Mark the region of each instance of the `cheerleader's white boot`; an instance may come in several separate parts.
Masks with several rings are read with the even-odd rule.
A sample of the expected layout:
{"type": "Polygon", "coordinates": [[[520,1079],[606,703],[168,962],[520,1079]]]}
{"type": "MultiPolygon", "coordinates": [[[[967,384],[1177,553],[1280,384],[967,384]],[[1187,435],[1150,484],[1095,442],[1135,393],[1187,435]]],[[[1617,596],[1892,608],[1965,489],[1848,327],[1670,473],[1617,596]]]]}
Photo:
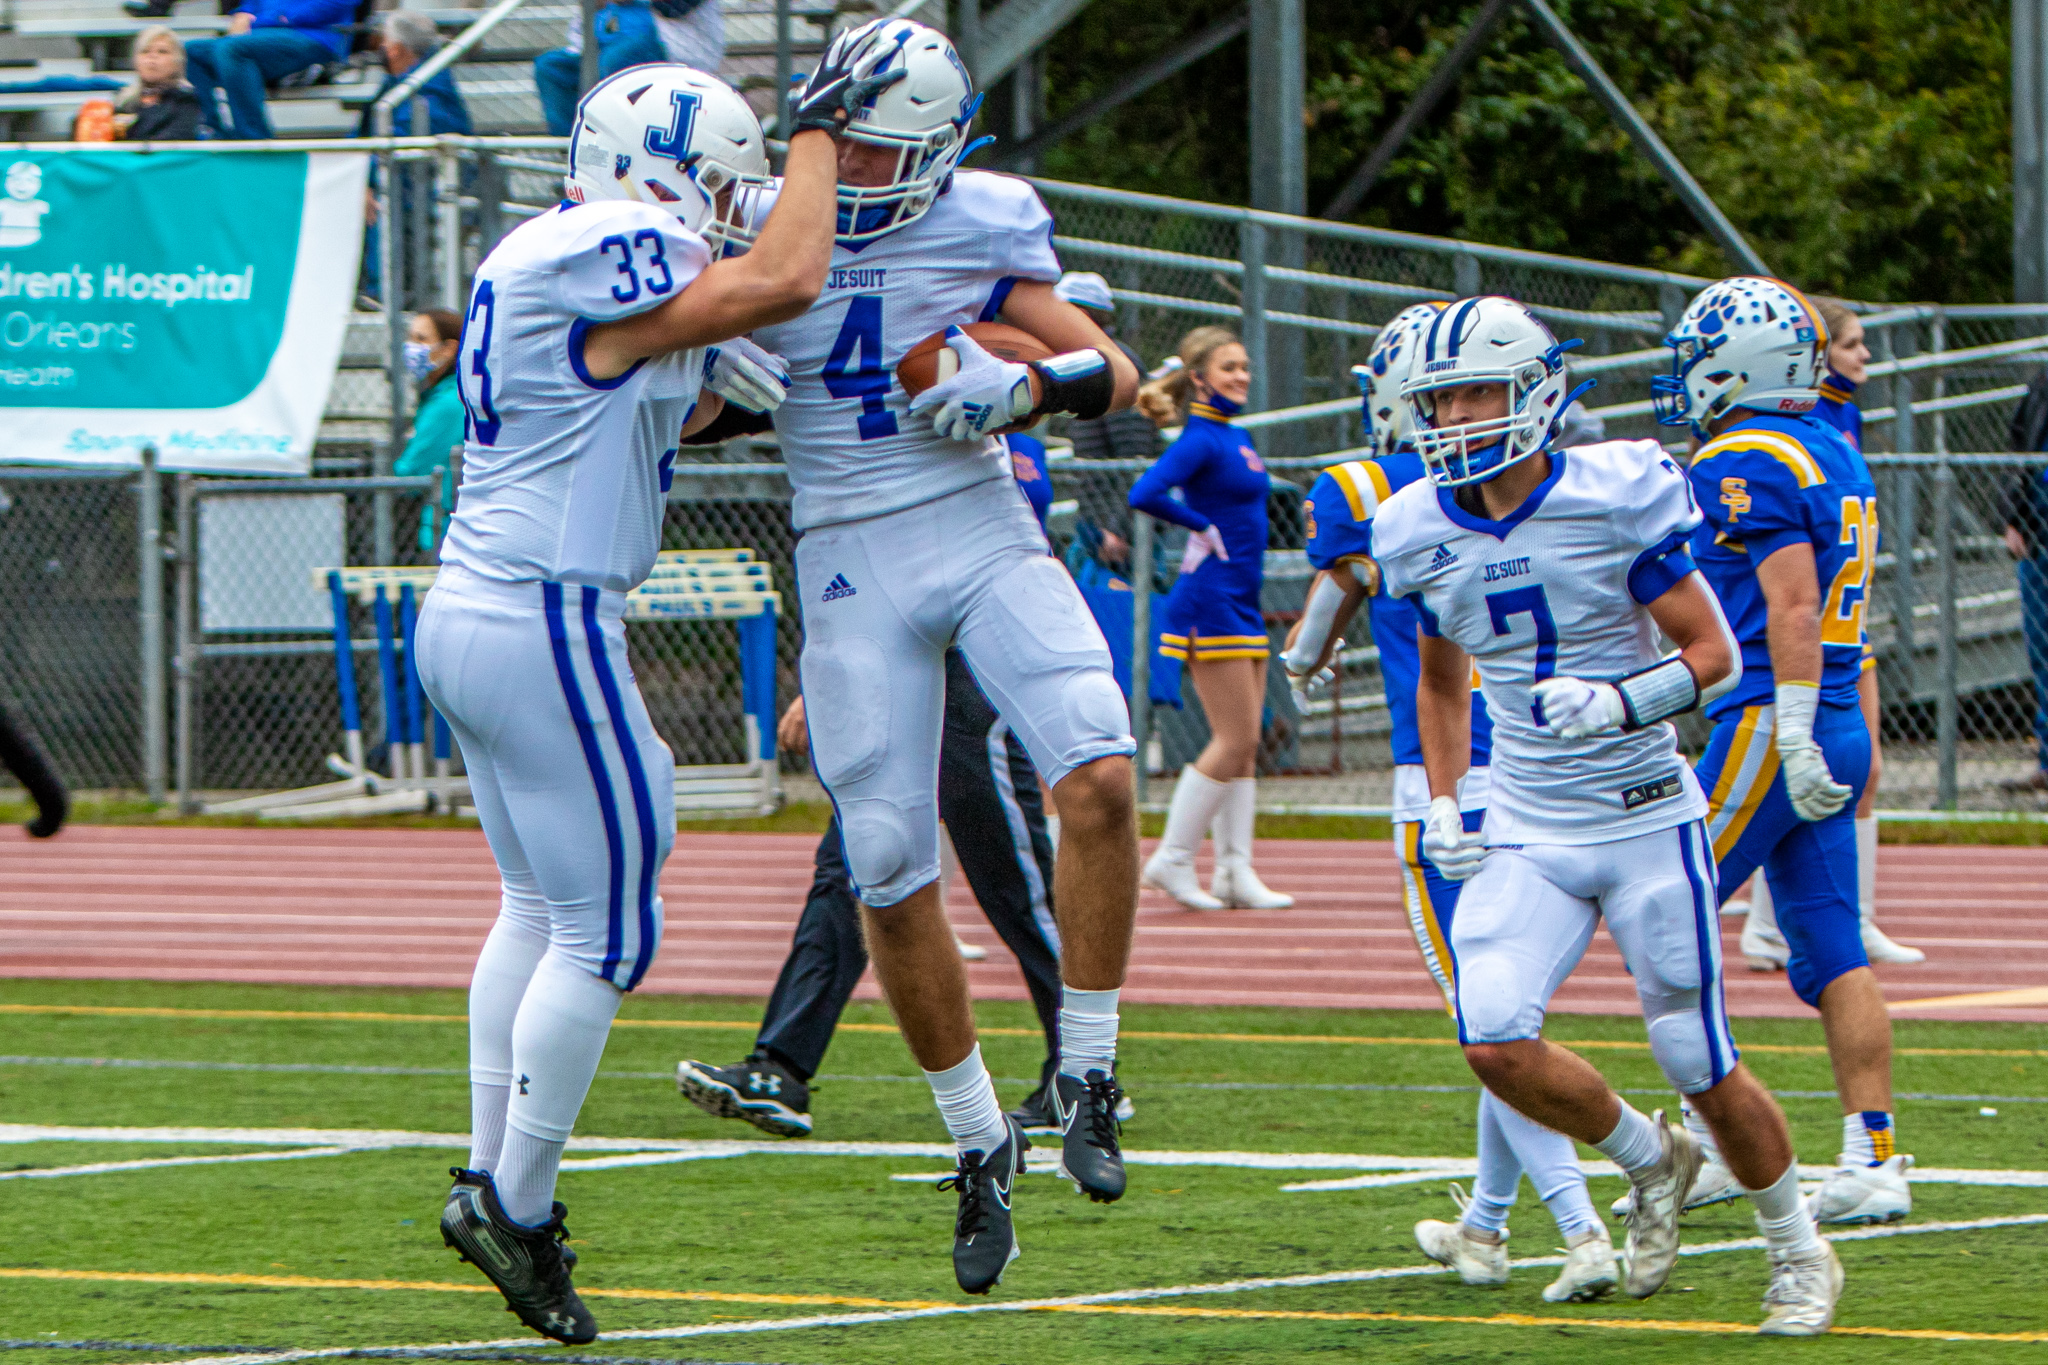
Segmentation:
{"type": "Polygon", "coordinates": [[[1255,818],[1255,778],[1240,778],[1227,784],[1227,791],[1214,816],[1210,830],[1216,846],[1216,864],[1209,894],[1226,907],[1251,909],[1285,909],[1294,905],[1294,897],[1267,889],[1253,870],[1251,859],[1255,818]]]}
{"type": "Polygon", "coordinates": [[[1163,840],[1142,868],[1142,885],[1165,892],[1187,909],[1221,910],[1225,904],[1202,889],[1194,864],[1194,854],[1231,785],[1210,780],[1191,763],[1182,768],[1169,807],[1163,840]]]}

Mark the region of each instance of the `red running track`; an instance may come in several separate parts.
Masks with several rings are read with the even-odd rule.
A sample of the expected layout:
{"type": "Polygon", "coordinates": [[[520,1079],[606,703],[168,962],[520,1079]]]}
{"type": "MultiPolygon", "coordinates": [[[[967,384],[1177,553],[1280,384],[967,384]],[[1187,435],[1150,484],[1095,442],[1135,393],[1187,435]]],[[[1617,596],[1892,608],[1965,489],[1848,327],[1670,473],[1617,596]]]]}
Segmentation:
{"type": "MultiPolygon", "coordinates": [[[[496,911],[497,878],[482,834],[470,831],[75,826],[47,843],[0,828],[0,976],[461,987],[496,911]]],[[[1263,877],[1298,898],[1289,912],[1189,913],[1152,891],[1142,899],[1128,999],[1162,1003],[1430,1009],[1441,1004],[1410,940],[1392,851],[1380,842],[1261,841],[1257,855],[1263,877]]],[[[1926,965],[1879,969],[1892,1001],[2048,987],[2048,849],[1887,846],[1882,853],[1880,920],[1894,937],[1928,950],[1926,965]]],[[[814,839],[807,836],[681,833],[663,879],[667,938],[643,990],[761,996],[772,986],[809,882],[814,839]]],[[[1604,933],[1555,1003],[1566,1012],[1634,1013],[1633,986],[1604,933]]],[[[1729,1009],[1736,1016],[1809,1016],[1779,976],[1741,968],[1733,919],[1725,924],[1729,1009]]],[[[969,967],[973,988],[983,998],[1026,998],[1011,960],[961,884],[950,909],[963,938],[989,948],[989,961],[969,967]]],[[[1912,1017],[2048,1021],[2048,991],[2037,1004],[1914,1009],[1912,1017]]]]}

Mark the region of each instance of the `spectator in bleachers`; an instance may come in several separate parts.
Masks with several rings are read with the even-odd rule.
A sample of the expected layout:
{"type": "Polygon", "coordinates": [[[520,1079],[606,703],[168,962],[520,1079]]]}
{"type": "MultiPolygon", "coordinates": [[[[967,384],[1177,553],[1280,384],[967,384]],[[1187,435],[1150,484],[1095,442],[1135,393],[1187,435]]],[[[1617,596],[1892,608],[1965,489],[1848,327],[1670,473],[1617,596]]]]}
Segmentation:
{"type": "MultiPolygon", "coordinates": [[[[602,7],[596,15],[600,80],[628,67],[654,62],[680,62],[716,76],[723,64],[725,45],[724,22],[719,0],[620,0],[602,7]]],[[[568,136],[578,102],[583,31],[580,16],[570,19],[566,46],[542,53],[534,62],[535,81],[550,135],[568,136]]]]}
{"type": "MultiPolygon", "coordinates": [[[[440,467],[444,472],[438,510],[451,508],[455,492],[453,449],[464,443],[465,413],[453,375],[463,323],[461,315],[444,308],[429,308],[412,315],[404,350],[407,374],[417,384],[413,430],[406,446],[393,465],[394,475],[423,477],[440,467]]],[[[423,511],[418,535],[421,549],[433,549],[437,530],[437,506],[430,503],[423,511]]]]}
{"type": "MultiPolygon", "coordinates": [[[[200,99],[186,79],[185,45],[171,28],[159,25],[143,29],[137,37],[132,57],[136,79],[112,110],[112,139],[135,141],[183,141],[197,138],[202,116],[200,99]]],[[[87,140],[82,130],[74,125],[74,139],[87,140]]]]}
{"type": "Polygon", "coordinates": [[[186,46],[187,72],[200,101],[206,125],[219,137],[243,140],[267,139],[274,136],[265,103],[268,88],[286,80],[347,59],[351,41],[349,29],[355,12],[354,0],[246,0],[231,18],[227,36],[195,41],[186,46]],[[225,93],[230,119],[224,128],[220,121],[220,96],[225,93]]]}
{"type": "MultiPolygon", "coordinates": [[[[443,42],[431,17],[413,10],[393,10],[381,17],[380,50],[387,72],[376,94],[380,98],[441,47],[443,42]]],[[[427,135],[446,133],[469,135],[473,130],[471,119],[456,82],[452,65],[434,74],[417,91],[427,102],[427,135]]],[[[392,133],[396,136],[412,136],[413,99],[405,99],[392,109],[392,133]]],[[[373,135],[372,116],[372,106],[365,106],[356,134],[365,137],[373,135]]]]}
{"type": "MultiPolygon", "coordinates": [[[[1079,485],[1075,542],[1081,553],[1118,573],[1128,569],[1131,512],[1123,494],[1128,478],[1083,478],[1079,485]]],[[[1133,407],[1095,418],[1070,420],[1066,429],[1077,460],[1155,460],[1162,446],[1158,428],[1151,419],[1133,407]]],[[[1147,369],[1141,357],[1115,333],[1115,305],[1106,279],[1094,272],[1067,272],[1054,287],[1055,296],[1080,308],[1098,323],[1141,374],[1147,369]]]]}

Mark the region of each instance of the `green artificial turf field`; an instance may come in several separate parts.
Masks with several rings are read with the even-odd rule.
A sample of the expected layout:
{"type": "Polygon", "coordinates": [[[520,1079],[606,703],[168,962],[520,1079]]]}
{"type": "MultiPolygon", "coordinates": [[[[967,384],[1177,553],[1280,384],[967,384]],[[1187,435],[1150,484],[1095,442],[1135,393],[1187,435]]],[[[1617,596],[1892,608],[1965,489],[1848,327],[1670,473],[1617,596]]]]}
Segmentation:
{"type": "MultiPolygon", "coordinates": [[[[1767,1275],[1760,1250],[1689,1255],[1657,1298],[1579,1306],[1543,1303],[1549,1267],[1520,1267],[1506,1289],[1469,1288],[1426,1268],[1409,1232],[1418,1217],[1454,1217],[1442,1176],[1343,1191],[1283,1192],[1283,1184],[1349,1178],[1360,1168],[1288,1169],[1194,1161],[1132,1166],[1132,1192],[1116,1207],[1092,1206],[1049,1175],[1026,1176],[1016,1199],[1024,1254],[989,1300],[959,1295],[947,1261],[953,1197],[891,1175],[941,1173],[939,1155],[823,1153],[817,1143],[944,1143],[926,1088],[879,1005],[854,1006],[813,1099],[817,1140],[721,1158],[575,1169],[608,1153],[572,1150],[560,1187],[582,1262],[577,1278],[607,1336],[567,1352],[521,1330],[480,1277],[441,1246],[435,1221],[459,1145],[407,1145],[280,1160],[206,1161],[369,1142],[370,1129],[460,1135],[468,1123],[460,992],[0,981],[0,1124],[0,1188],[10,1234],[0,1252],[0,1336],[35,1360],[87,1365],[213,1357],[168,1346],[348,1349],[517,1339],[514,1357],[775,1362],[1490,1360],[1715,1360],[1794,1350],[1817,1360],[2029,1355],[2047,1341],[2048,1186],[1922,1183],[1908,1224],[1837,1244],[1849,1276],[1835,1340],[1787,1344],[1749,1336],[1767,1275]],[[1007,1311],[1004,1306],[1162,1287],[1173,1295],[1007,1311]],[[195,1158],[198,1163],[34,1178],[58,1167],[195,1158]],[[220,1130],[57,1140],[45,1128],[220,1130]],[[2031,1217],[2039,1222],[1910,1233],[1931,1224],[2031,1217]],[[1247,1286],[1231,1282],[1361,1272],[1316,1284],[1247,1286]],[[298,1140],[235,1130],[355,1130],[298,1140]],[[137,1343],[126,1349],[56,1349],[78,1342],[137,1343]]],[[[1139,1112],[1124,1134],[1130,1151],[1470,1158],[1475,1091],[1441,1014],[1127,1006],[1121,1065],[1139,1112]]],[[[1924,1168],[2048,1171],[2048,1028],[1899,1021],[1901,1131],[1924,1168]]],[[[756,1001],[639,996],[627,1002],[578,1135],[660,1142],[764,1137],[680,1102],[669,1078],[680,1055],[729,1063],[749,1048],[756,1001]]],[[[1840,1127],[1817,1022],[1737,1021],[1750,1063],[1781,1095],[1807,1163],[1830,1160],[1840,1127]]],[[[1665,1102],[1637,1020],[1559,1016],[1552,1023],[1646,1109],[1665,1102]]],[[[1023,1096],[1042,1050],[1026,1005],[983,1004],[986,1052],[1007,1104],[1023,1096]]],[[[1689,1247],[1753,1237],[1747,1208],[1725,1205],[1687,1218],[1689,1247]]],[[[1556,1230],[1526,1185],[1510,1248],[1519,1258],[1553,1255],[1556,1230]]],[[[1602,1208],[1623,1186],[1610,1176],[1591,1183],[1602,1208]]]]}

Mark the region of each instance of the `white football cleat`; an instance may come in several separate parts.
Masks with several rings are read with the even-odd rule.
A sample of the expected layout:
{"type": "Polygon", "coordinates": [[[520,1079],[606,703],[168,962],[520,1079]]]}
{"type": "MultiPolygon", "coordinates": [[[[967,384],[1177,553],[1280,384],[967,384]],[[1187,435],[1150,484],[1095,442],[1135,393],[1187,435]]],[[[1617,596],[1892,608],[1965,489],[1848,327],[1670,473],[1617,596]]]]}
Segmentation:
{"type": "Polygon", "coordinates": [[[1233,908],[1272,910],[1290,908],[1294,903],[1294,896],[1273,891],[1262,883],[1248,861],[1242,862],[1219,859],[1211,882],[1210,895],[1224,905],[1233,908]]]}
{"type": "Polygon", "coordinates": [[[1163,846],[1143,866],[1141,885],[1164,892],[1186,909],[1212,911],[1226,908],[1223,901],[1211,895],[1202,888],[1192,860],[1172,858],[1163,846]]]}
{"type": "Polygon", "coordinates": [[[1798,1261],[1774,1251],[1766,1251],[1771,1265],[1771,1281],[1763,1302],[1767,1317],[1758,1329],[1760,1334],[1788,1336],[1814,1336],[1828,1332],[1844,1282],[1843,1269],[1832,1245],[1822,1240],[1822,1257],[1798,1261]]]}
{"type": "Polygon", "coordinates": [[[1619,1267],[1610,1235],[1603,1226],[1581,1233],[1567,1249],[1567,1257],[1557,1280],[1542,1290],[1543,1300],[1554,1303],[1584,1303],[1596,1301],[1610,1295],[1619,1281],[1619,1267]]]}
{"type": "MultiPolygon", "coordinates": [[[[1420,1250],[1429,1258],[1454,1269],[1465,1284],[1476,1286],[1499,1286],[1508,1282],[1509,1266],[1505,1246],[1509,1234],[1503,1229],[1496,1242],[1485,1242],[1473,1236],[1462,1222],[1449,1223],[1427,1218],[1415,1224],[1414,1233],[1420,1250]]],[[[1470,1202],[1461,1187],[1454,1184],[1449,1188],[1453,1199],[1461,1211],[1470,1202]]]]}
{"type": "Polygon", "coordinates": [[[1868,960],[1874,964],[1905,965],[1921,963],[1926,960],[1925,951],[1897,943],[1871,920],[1864,920],[1861,925],[1861,938],[1868,960]]]}
{"type": "Polygon", "coordinates": [[[1746,922],[1740,937],[1740,950],[1750,971],[1766,972],[1785,970],[1789,958],[1789,948],[1781,933],[1776,928],[1758,925],[1753,917],[1746,922]]]}
{"type": "MultiPolygon", "coordinates": [[[[1681,1212],[1690,1212],[1701,1208],[1742,1198],[1747,1193],[1725,1164],[1711,1155],[1706,1155],[1681,1212]]],[[[1611,1214],[1615,1219],[1626,1221],[1633,1206],[1634,1192],[1632,1188],[1611,1205],[1611,1214]]]]}
{"type": "Polygon", "coordinates": [[[1624,1290],[1632,1298],[1647,1298],[1661,1289],[1670,1274],[1679,1250],[1678,1216],[1705,1159],[1700,1146],[1684,1128],[1668,1124],[1661,1108],[1651,1116],[1662,1137],[1663,1152],[1656,1164],[1630,1175],[1634,1197],[1628,1219],[1624,1290]]]}
{"type": "Polygon", "coordinates": [[[970,943],[959,936],[956,931],[954,936],[957,950],[964,961],[975,962],[986,960],[988,956],[988,952],[986,948],[970,943]]]}
{"type": "Polygon", "coordinates": [[[1915,1164],[1913,1156],[1901,1153],[1875,1166],[1844,1164],[1830,1174],[1818,1189],[1808,1197],[1807,1207],[1818,1224],[1870,1224],[1898,1222],[1911,1213],[1911,1195],[1906,1173],[1915,1164]]]}

